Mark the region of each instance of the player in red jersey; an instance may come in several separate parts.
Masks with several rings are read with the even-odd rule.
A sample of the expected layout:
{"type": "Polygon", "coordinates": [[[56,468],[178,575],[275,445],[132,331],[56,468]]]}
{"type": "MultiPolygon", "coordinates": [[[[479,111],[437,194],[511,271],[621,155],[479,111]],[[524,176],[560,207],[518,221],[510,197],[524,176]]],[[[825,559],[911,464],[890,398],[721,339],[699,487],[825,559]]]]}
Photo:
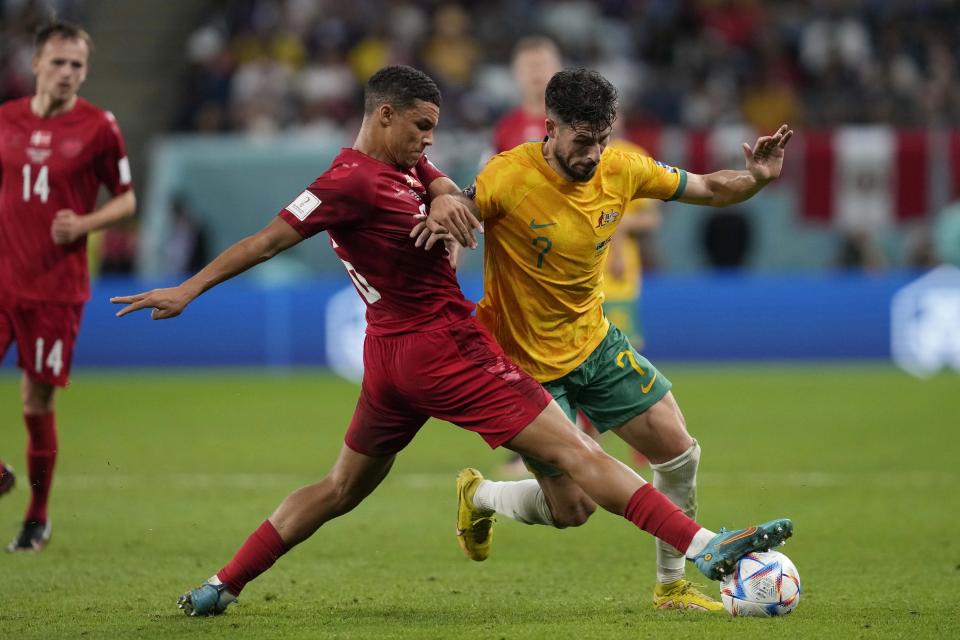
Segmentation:
{"type": "Polygon", "coordinates": [[[545,120],[544,95],[547,84],[552,76],[563,68],[559,49],[553,41],[543,36],[529,36],[520,40],[514,48],[512,63],[514,80],[521,97],[521,105],[504,115],[494,127],[494,145],[495,153],[500,153],[523,143],[535,140],[540,140],[546,135],[545,120]]]}
{"type": "Polygon", "coordinates": [[[711,577],[750,550],[779,542],[790,534],[789,520],[738,532],[739,537],[704,530],[655,489],[576,430],[540,385],[512,363],[472,315],[473,304],[464,298],[443,247],[422,253],[408,237],[427,207],[456,211],[459,221],[473,220],[457,186],[428,161],[423,151],[431,144],[439,115],[440,93],[431,78],[408,66],[382,68],[367,82],[363,123],[353,148],[342,150],[330,167],[260,232],[233,245],[200,272],[177,287],[113,298],[112,302],[126,305],[117,316],[151,307],[154,320],[175,317],[202,292],[321,231],[327,231],[330,242],[367,305],[367,334],[364,346],[364,375],[358,403],[336,463],[324,479],[290,494],[216,575],[180,598],[180,607],[193,616],[221,614],[248,583],[268,569],[278,558],[330,520],[351,511],[384,480],[395,458],[431,415],[477,433],[492,447],[505,446],[548,462],[571,476],[598,504],[684,551],[711,577]]]}
{"type": "Polygon", "coordinates": [[[123,139],[114,117],[76,95],[86,77],[92,41],[86,32],[74,24],[56,22],[37,31],[32,67],[36,78],[36,95],[0,104],[0,358],[16,340],[19,366],[23,371],[21,388],[24,420],[28,431],[27,470],[32,493],[21,531],[7,548],[11,551],[39,551],[51,537],[47,508],[57,451],[54,405],[55,388],[67,385],[72,355],[85,301],[89,298],[86,246],[86,235],[132,216],[136,206],[123,139]],[[106,186],[113,198],[95,209],[100,185],[106,186]]]}

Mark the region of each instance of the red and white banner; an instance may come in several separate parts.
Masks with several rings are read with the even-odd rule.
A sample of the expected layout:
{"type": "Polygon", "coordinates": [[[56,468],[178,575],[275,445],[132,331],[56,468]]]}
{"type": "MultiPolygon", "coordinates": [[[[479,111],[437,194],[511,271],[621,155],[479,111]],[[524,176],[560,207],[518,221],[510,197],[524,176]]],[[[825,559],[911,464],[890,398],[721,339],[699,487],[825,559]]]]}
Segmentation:
{"type": "MultiPolygon", "coordinates": [[[[797,130],[788,150],[782,185],[796,190],[797,216],[808,221],[835,225],[848,229],[879,229],[890,225],[929,218],[950,201],[960,198],[960,130],[898,129],[879,126],[851,126],[825,130],[797,130]]],[[[631,131],[631,138],[646,148],[657,159],[695,173],[708,173],[715,170],[744,167],[740,143],[756,141],[759,133],[743,125],[705,130],[685,130],[677,128],[650,128],[631,131]]]]}

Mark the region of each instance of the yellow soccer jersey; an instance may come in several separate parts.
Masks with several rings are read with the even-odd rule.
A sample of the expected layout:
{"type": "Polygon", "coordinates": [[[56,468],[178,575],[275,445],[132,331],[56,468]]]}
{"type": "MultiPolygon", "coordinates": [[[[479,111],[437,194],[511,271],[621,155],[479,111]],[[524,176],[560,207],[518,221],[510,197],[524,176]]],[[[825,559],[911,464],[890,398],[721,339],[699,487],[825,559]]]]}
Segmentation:
{"type": "Polygon", "coordinates": [[[686,172],[657,163],[645,155],[606,148],[596,172],[589,182],[570,182],[556,173],[542,156],[542,141],[520,145],[491,159],[477,177],[475,198],[484,222],[485,293],[477,308],[478,319],[489,328],[508,356],[542,383],[562,377],[582,363],[606,336],[609,326],[602,310],[602,274],[608,244],[629,201],[643,197],[667,200],[680,196],[686,184],[686,172]]]}

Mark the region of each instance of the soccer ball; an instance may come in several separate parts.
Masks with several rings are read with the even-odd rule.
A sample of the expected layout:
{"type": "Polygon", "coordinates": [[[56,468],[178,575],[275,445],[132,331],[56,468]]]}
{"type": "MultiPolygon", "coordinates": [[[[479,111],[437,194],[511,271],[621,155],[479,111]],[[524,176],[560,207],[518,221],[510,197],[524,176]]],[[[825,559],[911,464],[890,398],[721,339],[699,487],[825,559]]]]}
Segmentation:
{"type": "Polygon", "coordinates": [[[786,615],[795,609],[800,600],[801,588],[799,575],[792,561],[784,554],[774,551],[749,553],[739,560],[733,573],[723,579],[721,585],[721,599],[726,610],[733,616],[743,616],[766,617],[786,615]]]}

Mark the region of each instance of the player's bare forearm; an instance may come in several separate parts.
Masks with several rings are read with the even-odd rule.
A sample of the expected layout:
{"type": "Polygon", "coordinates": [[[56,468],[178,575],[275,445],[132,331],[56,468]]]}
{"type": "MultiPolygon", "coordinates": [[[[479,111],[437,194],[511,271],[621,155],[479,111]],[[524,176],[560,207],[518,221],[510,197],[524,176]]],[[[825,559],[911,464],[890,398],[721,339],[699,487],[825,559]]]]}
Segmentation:
{"type": "Polygon", "coordinates": [[[706,205],[716,207],[723,207],[739,203],[749,199],[769,183],[769,179],[759,180],[747,170],[722,170],[710,174],[702,175],[689,174],[687,187],[678,201],[693,204],[706,205]]]}
{"type": "Polygon", "coordinates": [[[294,228],[278,217],[259,232],[232,245],[199,272],[176,287],[149,291],[138,294],[111,298],[111,303],[127,305],[115,314],[119,317],[140,309],[151,308],[152,319],[165,319],[175,317],[193,300],[208,289],[245,271],[251,267],[267,260],[284,250],[300,242],[302,238],[294,228]]]}
{"type": "Polygon", "coordinates": [[[785,123],[773,135],[760,137],[753,146],[743,142],[742,149],[745,162],[745,171],[724,170],[705,175],[689,174],[686,187],[679,200],[683,202],[721,207],[745,201],[754,195],[767,184],[780,176],[782,170],[786,146],[794,134],[785,123]]]}
{"type": "Polygon", "coordinates": [[[180,285],[193,299],[214,286],[244,272],[254,266],[266,261],[302,240],[298,232],[280,218],[275,218],[265,228],[253,235],[239,241],[225,250],[205,267],[180,285]]]}
{"type": "Polygon", "coordinates": [[[86,233],[90,233],[113,225],[134,215],[136,210],[137,202],[134,191],[132,189],[110,199],[98,209],[82,218],[86,227],[86,233]]]}
{"type": "Polygon", "coordinates": [[[50,231],[53,242],[59,245],[64,245],[72,243],[94,231],[108,227],[132,215],[136,207],[136,199],[133,191],[128,191],[113,198],[94,212],[84,215],[79,215],[71,209],[62,209],[56,212],[50,231]]]}

